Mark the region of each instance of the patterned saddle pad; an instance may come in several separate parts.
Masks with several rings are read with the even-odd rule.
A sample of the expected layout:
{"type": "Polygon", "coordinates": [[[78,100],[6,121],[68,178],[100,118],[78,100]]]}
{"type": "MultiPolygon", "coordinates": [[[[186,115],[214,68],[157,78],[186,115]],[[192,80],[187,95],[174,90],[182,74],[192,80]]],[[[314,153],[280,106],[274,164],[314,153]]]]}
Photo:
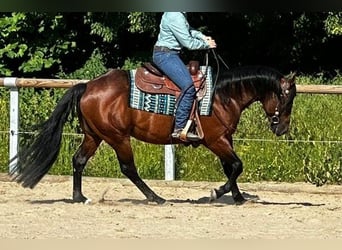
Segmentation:
{"type": "MultiPolygon", "coordinates": [[[[138,89],[135,84],[135,77],[136,69],[134,69],[129,71],[130,77],[130,107],[136,109],[142,110],[159,114],[170,115],[174,115],[176,102],[176,99],[174,95],[164,94],[152,94],[144,92],[138,89]]],[[[211,111],[212,101],[213,88],[212,83],[212,71],[209,66],[207,70],[206,85],[206,94],[203,99],[199,103],[199,115],[210,115],[211,111]]],[[[205,66],[201,66],[200,69],[204,73],[206,69],[205,66]]]]}

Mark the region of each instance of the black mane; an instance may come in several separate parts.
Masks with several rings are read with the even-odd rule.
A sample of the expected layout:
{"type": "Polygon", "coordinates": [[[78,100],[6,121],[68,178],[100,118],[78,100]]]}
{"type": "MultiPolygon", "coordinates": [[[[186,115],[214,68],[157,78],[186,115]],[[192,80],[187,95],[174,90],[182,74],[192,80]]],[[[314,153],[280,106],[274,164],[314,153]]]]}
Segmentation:
{"type": "Polygon", "coordinates": [[[245,66],[231,69],[223,72],[219,74],[215,89],[215,93],[224,101],[228,99],[234,92],[239,94],[243,91],[248,90],[254,91],[259,94],[265,93],[267,91],[273,91],[278,94],[281,94],[280,79],[284,76],[278,71],[270,67],[262,66],[245,66]]]}

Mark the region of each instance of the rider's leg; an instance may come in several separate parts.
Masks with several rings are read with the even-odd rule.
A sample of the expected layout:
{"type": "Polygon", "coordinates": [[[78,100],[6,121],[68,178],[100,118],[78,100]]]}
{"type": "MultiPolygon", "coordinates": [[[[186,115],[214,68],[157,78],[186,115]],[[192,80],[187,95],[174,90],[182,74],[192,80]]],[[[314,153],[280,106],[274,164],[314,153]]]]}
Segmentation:
{"type": "MultiPolygon", "coordinates": [[[[193,103],[196,93],[191,76],[189,70],[179,56],[179,52],[173,51],[167,52],[154,52],[153,57],[153,62],[181,89],[181,93],[178,100],[176,110],[175,117],[175,126],[174,131],[172,134],[173,137],[179,137],[181,132],[184,128],[189,118],[193,103]]],[[[187,138],[191,140],[195,140],[199,139],[198,135],[187,133],[187,138]]]]}

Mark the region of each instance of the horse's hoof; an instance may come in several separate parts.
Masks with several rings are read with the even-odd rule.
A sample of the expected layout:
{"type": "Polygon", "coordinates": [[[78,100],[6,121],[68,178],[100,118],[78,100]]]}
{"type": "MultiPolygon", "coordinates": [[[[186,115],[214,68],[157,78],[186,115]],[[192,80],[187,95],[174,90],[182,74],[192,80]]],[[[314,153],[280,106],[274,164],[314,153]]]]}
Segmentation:
{"type": "Polygon", "coordinates": [[[72,198],[73,203],[81,203],[88,204],[92,201],[91,200],[82,195],[74,195],[72,198]]]}
{"type": "Polygon", "coordinates": [[[85,205],[87,205],[91,204],[92,200],[91,202],[91,199],[86,199],[84,202],[85,205]]]}
{"type": "Polygon", "coordinates": [[[166,200],[158,196],[152,196],[154,197],[150,197],[146,199],[146,202],[149,203],[149,202],[156,203],[159,205],[163,204],[167,201],[166,200]]]}
{"type": "Polygon", "coordinates": [[[209,202],[209,203],[212,202],[217,199],[217,194],[215,189],[212,189],[210,193],[209,202]]]}
{"type": "Polygon", "coordinates": [[[158,197],[158,198],[154,200],[157,204],[161,205],[165,203],[166,201],[166,200],[160,197],[158,197]]]}
{"type": "Polygon", "coordinates": [[[241,196],[241,197],[234,199],[235,205],[242,205],[246,203],[248,201],[246,199],[241,196]]]}

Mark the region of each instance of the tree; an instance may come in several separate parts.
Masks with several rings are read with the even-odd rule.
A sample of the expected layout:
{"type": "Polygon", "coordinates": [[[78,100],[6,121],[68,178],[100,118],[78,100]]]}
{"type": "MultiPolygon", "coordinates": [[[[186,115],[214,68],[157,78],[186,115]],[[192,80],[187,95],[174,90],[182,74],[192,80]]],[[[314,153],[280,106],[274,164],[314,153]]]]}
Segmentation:
{"type": "Polygon", "coordinates": [[[0,74],[6,76],[11,76],[12,72],[11,68],[5,64],[6,59],[13,59],[22,57],[26,52],[28,48],[27,44],[19,43],[17,34],[21,29],[25,22],[26,15],[22,13],[12,13],[8,14],[2,14],[0,18],[0,36],[1,34],[0,41],[0,74]]]}
{"type": "MultiPolygon", "coordinates": [[[[0,74],[5,76],[30,77],[52,77],[72,75],[76,76],[74,72],[88,71],[87,76],[92,76],[101,72],[106,68],[122,67],[127,68],[133,67],[143,61],[151,60],[153,46],[156,40],[159,29],[159,24],[162,13],[148,12],[66,12],[58,13],[14,12],[12,13],[0,13],[0,74]]],[[[326,71],[334,71],[340,68],[340,58],[336,55],[340,48],[342,33],[342,12],[325,12],[251,13],[214,13],[195,12],[188,13],[189,21],[192,26],[215,38],[218,45],[217,51],[230,67],[251,64],[263,64],[275,67],[284,72],[295,70],[307,73],[312,73],[326,71]]],[[[185,51],[182,55],[185,60],[204,60],[203,51],[185,51]]]]}
{"type": "Polygon", "coordinates": [[[33,76],[54,77],[59,72],[72,72],[81,67],[91,56],[96,49],[105,55],[119,49],[117,45],[118,34],[122,28],[128,22],[126,17],[128,13],[71,13],[67,12],[59,13],[17,13],[2,13],[0,16],[0,28],[1,32],[0,45],[0,74],[7,76],[11,75],[28,77],[33,76]]]}

